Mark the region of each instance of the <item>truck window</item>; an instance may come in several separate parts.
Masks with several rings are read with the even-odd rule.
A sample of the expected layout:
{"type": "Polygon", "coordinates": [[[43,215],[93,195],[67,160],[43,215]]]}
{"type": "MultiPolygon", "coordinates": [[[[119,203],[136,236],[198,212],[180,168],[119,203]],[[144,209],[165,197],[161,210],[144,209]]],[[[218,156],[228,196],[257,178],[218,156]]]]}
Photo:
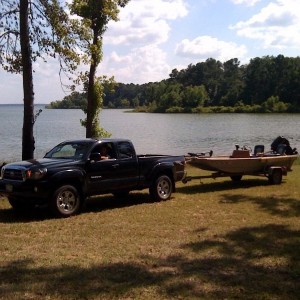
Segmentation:
{"type": "MultiPolygon", "coordinates": [[[[113,145],[112,143],[102,143],[98,145],[92,150],[92,154],[99,153],[100,156],[102,156],[102,155],[107,157],[107,159],[115,159],[116,157],[116,156],[113,145]]],[[[99,158],[100,160],[100,157],[99,158]]]]}
{"type": "Polygon", "coordinates": [[[126,142],[119,142],[117,145],[120,159],[123,159],[130,158],[134,157],[135,153],[133,148],[131,144],[132,143],[126,142]]]}
{"type": "Polygon", "coordinates": [[[90,144],[86,143],[76,143],[68,142],[66,143],[62,143],[58,145],[55,147],[45,155],[45,158],[70,158],[81,159],[86,152],[90,144]]]}

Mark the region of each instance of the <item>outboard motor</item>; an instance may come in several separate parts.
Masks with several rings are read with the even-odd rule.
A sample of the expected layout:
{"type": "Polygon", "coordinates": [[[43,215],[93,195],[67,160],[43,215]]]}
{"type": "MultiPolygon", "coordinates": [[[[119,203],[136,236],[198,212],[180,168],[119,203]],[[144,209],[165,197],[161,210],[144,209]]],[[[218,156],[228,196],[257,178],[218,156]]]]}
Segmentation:
{"type": "Polygon", "coordinates": [[[279,149],[283,149],[282,145],[286,146],[284,148],[284,152],[280,154],[288,154],[286,155],[298,154],[298,153],[296,148],[292,149],[288,140],[285,138],[281,136],[279,136],[272,142],[271,146],[271,150],[279,153],[283,151],[281,150],[280,152],[279,149]]]}

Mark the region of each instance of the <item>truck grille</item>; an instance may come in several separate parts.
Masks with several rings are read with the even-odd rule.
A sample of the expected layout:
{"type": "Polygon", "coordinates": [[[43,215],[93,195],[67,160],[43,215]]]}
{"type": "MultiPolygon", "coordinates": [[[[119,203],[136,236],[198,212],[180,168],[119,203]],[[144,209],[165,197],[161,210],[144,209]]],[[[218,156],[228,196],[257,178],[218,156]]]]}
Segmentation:
{"type": "Polygon", "coordinates": [[[12,180],[23,181],[23,174],[22,170],[14,169],[7,169],[5,168],[3,176],[3,180],[4,179],[12,180]]]}

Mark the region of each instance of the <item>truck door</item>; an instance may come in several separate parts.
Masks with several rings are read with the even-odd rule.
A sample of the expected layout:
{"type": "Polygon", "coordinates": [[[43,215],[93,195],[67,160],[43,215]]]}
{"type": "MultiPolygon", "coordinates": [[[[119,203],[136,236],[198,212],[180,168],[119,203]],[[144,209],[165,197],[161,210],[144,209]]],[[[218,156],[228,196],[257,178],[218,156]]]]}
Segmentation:
{"type": "Polygon", "coordinates": [[[127,190],[133,189],[138,186],[139,178],[139,167],[137,157],[133,145],[128,141],[121,141],[117,143],[117,153],[118,157],[117,162],[118,166],[117,170],[118,176],[118,188],[123,190],[129,189],[127,190]]]}
{"type": "Polygon", "coordinates": [[[116,188],[118,183],[117,184],[118,170],[118,163],[116,157],[116,153],[112,143],[102,143],[96,146],[92,151],[90,155],[89,161],[87,165],[88,189],[88,193],[92,195],[94,194],[106,192],[116,188]],[[109,149],[108,153],[103,154],[103,150],[102,147],[105,147],[109,149]]]}
{"type": "Polygon", "coordinates": [[[96,146],[92,151],[87,168],[88,182],[88,187],[89,195],[106,192],[110,192],[119,190],[132,189],[136,187],[138,183],[139,177],[138,164],[134,149],[131,143],[126,141],[115,143],[102,143],[96,146]],[[102,154],[102,147],[105,146],[109,149],[107,152],[107,158],[103,158],[102,154]]]}

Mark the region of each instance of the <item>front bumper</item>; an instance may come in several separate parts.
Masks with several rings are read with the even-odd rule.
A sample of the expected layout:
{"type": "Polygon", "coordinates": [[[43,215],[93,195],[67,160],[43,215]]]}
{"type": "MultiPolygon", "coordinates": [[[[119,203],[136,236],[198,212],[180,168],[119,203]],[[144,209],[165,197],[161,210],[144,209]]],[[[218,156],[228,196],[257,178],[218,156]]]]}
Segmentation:
{"type": "Polygon", "coordinates": [[[49,186],[47,186],[45,182],[33,182],[35,181],[27,182],[11,180],[0,180],[0,193],[5,195],[7,196],[11,196],[15,198],[26,199],[30,200],[32,202],[38,203],[42,203],[48,200],[50,196],[50,191],[49,186]]]}

